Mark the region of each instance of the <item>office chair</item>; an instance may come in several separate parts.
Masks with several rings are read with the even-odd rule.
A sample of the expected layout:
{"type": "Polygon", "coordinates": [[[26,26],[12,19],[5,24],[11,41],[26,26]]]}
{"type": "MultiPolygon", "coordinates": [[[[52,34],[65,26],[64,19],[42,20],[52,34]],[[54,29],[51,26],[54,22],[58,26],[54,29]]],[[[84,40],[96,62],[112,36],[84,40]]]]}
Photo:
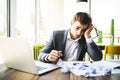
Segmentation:
{"type": "Polygon", "coordinates": [[[44,44],[36,44],[33,46],[33,50],[34,60],[38,60],[39,52],[41,52],[43,47],[46,45],[44,44]]]}
{"type": "Polygon", "coordinates": [[[120,59],[120,45],[108,45],[104,47],[106,48],[105,49],[103,58],[105,61],[107,57],[109,57],[114,60],[115,58],[116,60],[115,55],[117,58],[118,59],[120,59]],[[110,56],[107,56],[108,55],[110,56]],[[116,55],[117,55],[118,56],[116,56],[116,55]]]}

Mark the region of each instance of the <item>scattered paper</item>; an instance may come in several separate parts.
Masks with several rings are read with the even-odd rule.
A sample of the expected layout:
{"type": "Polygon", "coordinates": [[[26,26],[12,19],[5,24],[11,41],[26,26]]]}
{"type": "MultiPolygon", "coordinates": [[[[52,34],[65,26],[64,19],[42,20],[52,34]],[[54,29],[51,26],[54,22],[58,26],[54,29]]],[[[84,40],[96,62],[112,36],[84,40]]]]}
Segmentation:
{"type": "Polygon", "coordinates": [[[57,64],[57,65],[61,66],[61,70],[64,74],[65,73],[71,72],[78,76],[92,77],[97,76],[103,76],[110,75],[114,73],[115,75],[116,69],[114,68],[120,66],[120,64],[115,63],[106,61],[97,61],[92,63],[88,62],[74,61],[70,61],[66,62],[61,60],[60,58],[57,64]]]}

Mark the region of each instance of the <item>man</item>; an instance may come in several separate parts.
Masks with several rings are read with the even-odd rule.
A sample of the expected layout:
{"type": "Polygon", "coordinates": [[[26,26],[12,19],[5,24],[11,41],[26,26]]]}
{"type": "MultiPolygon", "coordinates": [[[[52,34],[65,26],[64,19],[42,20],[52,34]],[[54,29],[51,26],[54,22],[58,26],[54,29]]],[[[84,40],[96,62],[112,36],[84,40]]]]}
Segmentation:
{"type": "Polygon", "coordinates": [[[88,53],[92,60],[96,61],[101,60],[103,55],[102,56],[102,52],[99,48],[91,38],[91,35],[90,34],[93,28],[92,24],[90,23],[92,23],[92,19],[91,18],[87,13],[83,12],[80,12],[76,13],[71,22],[71,28],[68,30],[63,30],[53,31],[53,33],[49,41],[43,49],[39,56],[39,59],[45,62],[57,62],[57,61],[60,57],[62,60],[69,61],[82,61],[84,57],[86,52],[88,53]]]}

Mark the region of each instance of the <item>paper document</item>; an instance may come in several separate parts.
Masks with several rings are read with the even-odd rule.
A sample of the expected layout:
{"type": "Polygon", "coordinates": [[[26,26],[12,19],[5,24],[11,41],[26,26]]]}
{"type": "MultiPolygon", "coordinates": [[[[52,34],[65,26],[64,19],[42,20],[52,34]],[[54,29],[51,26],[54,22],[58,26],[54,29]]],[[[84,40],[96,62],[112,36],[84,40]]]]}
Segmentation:
{"type": "MultiPolygon", "coordinates": [[[[78,76],[92,77],[97,76],[104,76],[114,74],[119,72],[117,70],[119,70],[114,68],[120,66],[120,64],[111,62],[103,61],[97,61],[92,63],[88,62],[74,61],[65,62],[61,60],[59,60],[57,64],[57,65],[61,66],[62,69],[60,70],[65,73],[70,72],[71,72],[78,76]]],[[[119,71],[120,74],[120,69],[119,71]]]]}

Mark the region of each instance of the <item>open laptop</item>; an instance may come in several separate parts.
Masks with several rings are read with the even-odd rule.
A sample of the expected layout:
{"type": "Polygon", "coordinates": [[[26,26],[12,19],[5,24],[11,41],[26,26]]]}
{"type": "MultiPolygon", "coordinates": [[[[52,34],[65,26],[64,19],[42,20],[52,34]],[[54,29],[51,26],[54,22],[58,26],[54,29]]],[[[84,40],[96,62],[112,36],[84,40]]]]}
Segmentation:
{"type": "Polygon", "coordinates": [[[35,74],[41,75],[42,74],[49,72],[58,68],[61,68],[58,65],[47,63],[42,62],[38,61],[34,61],[32,50],[33,47],[30,47],[27,39],[23,38],[0,38],[0,55],[3,59],[4,60],[7,67],[19,70],[30,73],[35,74]]]}

